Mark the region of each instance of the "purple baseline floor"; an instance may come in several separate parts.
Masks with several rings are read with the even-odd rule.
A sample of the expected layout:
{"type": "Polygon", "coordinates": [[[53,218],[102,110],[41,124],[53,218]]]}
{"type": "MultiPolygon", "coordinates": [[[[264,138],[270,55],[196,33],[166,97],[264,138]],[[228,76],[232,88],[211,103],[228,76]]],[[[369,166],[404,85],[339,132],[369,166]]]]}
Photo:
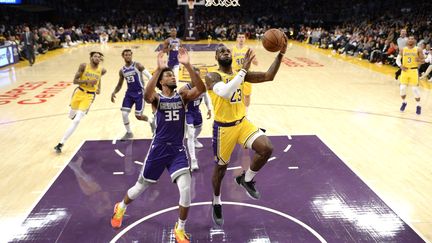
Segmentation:
{"type": "MultiPolygon", "coordinates": [[[[192,202],[199,205],[192,206],[187,224],[187,231],[192,234],[192,242],[361,242],[425,242],[405,223],[316,136],[293,136],[291,140],[285,136],[270,136],[274,146],[273,158],[256,177],[257,187],[262,193],[261,200],[253,200],[246,196],[244,190],[234,183],[234,177],[241,173],[241,168],[227,171],[222,188],[222,200],[227,202],[223,207],[225,219],[223,228],[216,228],[212,223],[210,202],[212,198],[211,181],[211,174],[213,166],[210,138],[199,139],[206,147],[198,151],[200,170],[193,173],[192,192],[192,202]],[[289,151],[284,152],[290,144],[289,151]]],[[[129,206],[121,230],[115,230],[110,227],[110,221],[113,205],[123,197],[129,187],[134,185],[141,166],[134,161],[142,162],[151,140],[134,140],[126,142],[89,141],[84,144],[32,211],[22,226],[22,234],[16,235],[12,242],[110,242],[117,234],[120,242],[173,242],[172,229],[177,217],[176,209],[165,212],[160,211],[177,205],[178,201],[177,187],[171,183],[168,175],[165,171],[158,183],[149,189],[129,206]],[[156,212],[156,215],[140,222],[135,222],[156,212]],[[121,158],[114,150],[118,150],[126,156],[121,158]],[[121,175],[114,175],[113,172],[125,172],[121,175]]],[[[241,166],[246,169],[252,154],[245,149],[235,149],[230,167],[241,166]]]]}

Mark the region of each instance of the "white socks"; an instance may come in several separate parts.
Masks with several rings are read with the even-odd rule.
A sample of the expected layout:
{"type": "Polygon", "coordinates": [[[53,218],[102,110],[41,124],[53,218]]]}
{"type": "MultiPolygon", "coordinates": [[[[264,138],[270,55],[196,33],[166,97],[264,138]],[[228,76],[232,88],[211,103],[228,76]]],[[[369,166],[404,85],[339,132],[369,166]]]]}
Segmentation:
{"type": "Polygon", "coordinates": [[[127,206],[124,202],[124,200],[123,200],[119,203],[119,207],[122,209],[126,209],[127,207],[127,206]]]}
{"type": "Polygon", "coordinates": [[[213,205],[217,204],[221,204],[221,195],[218,196],[214,195],[213,196],[213,205]]]}
{"type": "Polygon", "coordinates": [[[177,228],[179,230],[185,230],[185,228],[186,220],[181,220],[180,218],[178,219],[177,228]]]}
{"type": "Polygon", "coordinates": [[[252,180],[258,172],[252,171],[250,168],[246,171],[245,176],[245,182],[249,182],[252,181],[252,180]]]}

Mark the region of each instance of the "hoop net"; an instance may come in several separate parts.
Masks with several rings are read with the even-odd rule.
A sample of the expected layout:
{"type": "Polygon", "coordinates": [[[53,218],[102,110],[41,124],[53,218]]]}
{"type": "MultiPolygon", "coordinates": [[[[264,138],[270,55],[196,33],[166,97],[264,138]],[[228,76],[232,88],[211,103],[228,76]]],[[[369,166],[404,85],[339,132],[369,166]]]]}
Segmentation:
{"type": "Polygon", "coordinates": [[[236,7],[240,6],[239,1],[240,0],[207,0],[205,1],[205,5],[206,7],[215,6],[232,7],[236,7]]]}
{"type": "Polygon", "coordinates": [[[194,5],[195,1],[193,0],[188,0],[187,2],[189,9],[194,9],[194,5]]]}

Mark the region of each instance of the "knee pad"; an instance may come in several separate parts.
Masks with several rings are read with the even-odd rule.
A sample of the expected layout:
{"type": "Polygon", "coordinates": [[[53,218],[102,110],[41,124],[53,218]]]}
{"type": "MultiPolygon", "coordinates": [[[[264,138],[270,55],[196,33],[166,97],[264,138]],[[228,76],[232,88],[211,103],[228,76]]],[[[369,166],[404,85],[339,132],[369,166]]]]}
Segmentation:
{"type": "Polygon", "coordinates": [[[150,182],[148,182],[140,178],[133,187],[128,190],[127,193],[128,197],[133,200],[134,200],[140,195],[150,186],[150,182]]]}
{"type": "Polygon", "coordinates": [[[125,125],[126,123],[126,126],[129,122],[129,117],[128,119],[130,111],[122,110],[122,117],[125,125]]]}
{"type": "Polygon", "coordinates": [[[401,84],[400,87],[400,94],[401,96],[405,96],[406,95],[406,91],[407,85],[403,84],[401,84]]]}
{"type": "Polygon", "coordinates": [[[181,175],[176,179],[176,181],[179,191],[180,197],[179,201],[179,205],[183,207],[189,207],[191,203],[191,189],[190,191],[191,183],[191,177],[190,173],[186,173],[181,175]]]}

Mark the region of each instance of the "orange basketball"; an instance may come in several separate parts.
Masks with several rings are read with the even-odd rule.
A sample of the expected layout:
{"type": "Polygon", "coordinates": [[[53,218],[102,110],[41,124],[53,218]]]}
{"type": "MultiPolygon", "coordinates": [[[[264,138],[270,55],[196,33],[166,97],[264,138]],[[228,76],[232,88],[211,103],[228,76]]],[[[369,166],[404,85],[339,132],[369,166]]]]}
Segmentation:
{"type": "Polygon", "coordinates": [[[264,35],[262,42],[264,48],[268,51],[272,52],[276,52],[281,50],[284,44],[284,35],[282,31],[272,28],[274,29],[270,29],[265,32],[264,35]]]}

